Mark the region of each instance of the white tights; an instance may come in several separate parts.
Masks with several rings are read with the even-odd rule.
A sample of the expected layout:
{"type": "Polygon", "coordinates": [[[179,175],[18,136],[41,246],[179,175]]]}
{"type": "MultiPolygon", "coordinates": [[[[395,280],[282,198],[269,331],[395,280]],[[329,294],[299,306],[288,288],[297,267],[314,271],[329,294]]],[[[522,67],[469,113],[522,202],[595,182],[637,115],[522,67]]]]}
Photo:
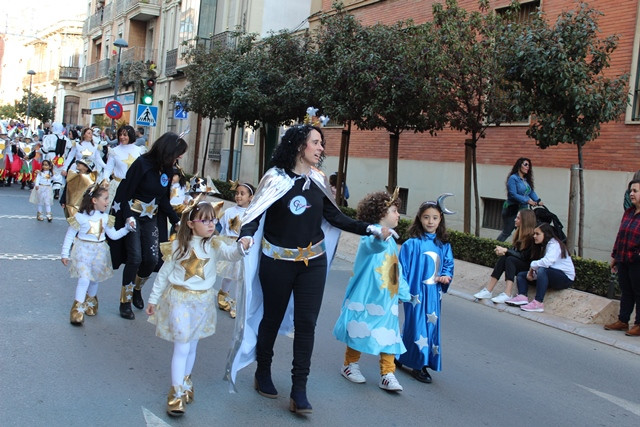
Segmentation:
{"type": "Polygon", "coordinates": [[[229,291],[231,288],[231,287],[235,282],[236,281],[228,278],[224,278],[221,282],[221,290],[224,292],[229,293],[229,291]]]}
{"type": "Polygon", "coordinates": [[[186,343],[174,342],[174,348],[171,365],[172,386],[178,386],[183,384],[184,377],[191,374],[193,366],[195,361],[197,345],[199,340],[195,339],[186,343]]]}
{"type": "Polygon", "coordinates": [[[99,283],[94,281],[90,281],[89,279],[85,278],[79,278],[78,283],[76,288],[75,299],[81,303],[85,301],[85,296],[88,295],[91,297],[97,296],[98,287],[99,283]]]}
{"type": "MultiPolygon", "coordinates": [[[[46,213],[49,214],[51,213],[51,205],[49,204],[45,205],[44,206],[45,210],[46,209],[46,213]]],[[[44,212],[43,209],[43,205],[38,204],[38,212],[44,212]]]]}

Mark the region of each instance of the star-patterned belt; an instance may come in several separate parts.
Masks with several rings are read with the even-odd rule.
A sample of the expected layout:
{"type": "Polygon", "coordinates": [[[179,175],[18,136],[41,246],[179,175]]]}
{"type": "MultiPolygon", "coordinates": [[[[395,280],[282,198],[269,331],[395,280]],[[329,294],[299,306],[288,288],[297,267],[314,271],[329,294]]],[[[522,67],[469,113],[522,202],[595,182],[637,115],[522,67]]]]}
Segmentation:
{"type": "Polygon", "coordinates": [[[271,258],[280,260],[291,261],[303,261],[307,267],[308,265],[308,261],[318,257],[325,253],[326,247],[324,240],[322,240],[315,244],[309,243],[308,247],[286,248],[277,246],[272,244],[263,238],[262,241],[262,253],[271,258]]]}
{"type": "Polygon", "coordinates": [[[143,202],[137,199],[133,199],[135,200],[130,201],[130,207],[131,211],[138,213],[141,217],[143,216],[147,216],[151,218],[156,214],[158,210],[158,206],[155,202],[155,199],[148,203],[143,202]]]}
{"type": "Polygon", "coordinates": [[[211,289],[196,290],[187,288],[187,287],[181,285],[171,284],[172,288],[178,291],[184,292],[197,294],[201,294],[206,292],[210,290],[211,289]]]}

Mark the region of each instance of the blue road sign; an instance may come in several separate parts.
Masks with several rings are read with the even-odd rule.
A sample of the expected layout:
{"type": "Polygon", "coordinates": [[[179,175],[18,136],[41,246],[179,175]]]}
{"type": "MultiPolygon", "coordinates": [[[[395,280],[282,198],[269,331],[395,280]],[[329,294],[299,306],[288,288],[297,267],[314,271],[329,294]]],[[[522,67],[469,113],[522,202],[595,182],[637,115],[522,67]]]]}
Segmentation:
{"type": "Polygon", "coordinates": [[[156,127],[157,121],[158,107],[149,105],[137,104],[136,125],[143,126],[156,127]]]}
{"type": "Polygon", "coordinates": [[[184,110],[182,104],[176,100],[175,104],[174,113],[174,119],[187,119],[188,113],[184,110]]]}

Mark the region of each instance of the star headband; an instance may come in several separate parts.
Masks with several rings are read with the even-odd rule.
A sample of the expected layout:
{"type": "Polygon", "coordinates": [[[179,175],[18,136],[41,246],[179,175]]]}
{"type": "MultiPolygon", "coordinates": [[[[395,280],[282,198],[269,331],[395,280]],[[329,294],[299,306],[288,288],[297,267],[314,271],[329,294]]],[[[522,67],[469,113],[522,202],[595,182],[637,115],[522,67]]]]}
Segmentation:
{"type": "Polygon", "coordinates": [[[398,200],[399,194],[399,187],[396,187],[392,195],[391,194],[391,199],[386,202],[385,203],[385,208],[389,208],[390,207],[398,200]]]}
{"type": "Polygon", "coordinates": [[[249,190],[251,196],[255,195],[254,194],[253,189],[246,183],[242,183],[238,181],[240,180],[232,181],[234,180],[229,180],[230,185],[231,183],[230,190],[231,191],[232,191],[236,190],[238,186],[243,186],[249,190]]]}
{"type": "Polygon", "coordinates": [[[447,208],[446,207],[444,203],[444,199],[451,196],[455,196],[454,195],[453,193],[443,193],[438,197],[437,201],[426,201],[421,204],[421,208],[425,206],[431,205],[432,206],[438,206],[442,213],[450,215],[456,213],[456,211],[452,211],[447,208]]]}

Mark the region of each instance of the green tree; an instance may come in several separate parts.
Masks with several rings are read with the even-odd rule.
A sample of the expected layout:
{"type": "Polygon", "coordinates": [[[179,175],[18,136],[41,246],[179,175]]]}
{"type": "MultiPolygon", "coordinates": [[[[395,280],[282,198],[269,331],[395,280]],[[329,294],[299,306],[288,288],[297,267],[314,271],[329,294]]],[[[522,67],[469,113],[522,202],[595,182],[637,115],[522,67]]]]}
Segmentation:
{"type": "Polygon", "coordinates": [[[16,110],[15,105],[6,104],[1,106],[0,107],[0,119],[12,119],[17,117],[17,113],[16,110]]]}
{"type": "Polygon", "coordinates": [[[550,26],[543,13],[538,13],[531,26],[516,36],[509,66],[511,77],[522,85],[522,90],[517,94],[521,103],[534,117],[526,135],[536,140],[536,144],[542,149],[562,143],[576,144],[579,167],[579,208],[578,255],[582,257],[583,241],[584,203],[583,148],[587,143],[599,137],[601,124],[619,118],[628,104],[627,89],[628,75],[605,77],[604,72],[610,65],[610,55],[617,48],[618,35],[599,38],[598,17],[603,14],[581,2],[577,9],[561,13],[554,26],[550,26]]]}
{"type": "Polygon", "coordinates": [[[314,87],[320,88],[318,107],[336,123],[343,123],[337,175],[336,194],[336,199],[341,200],[343,196],[342,191],[342,183],[346,181],[350,137],[352,122],[362,116],[363,108],[369,92],[363,93],[357,91],[363,86],[356,83],[366,70],[366,62],[361,60],[365,56],[366,48],[361,42],[364,36],[365,28],[350,14],[346,13],[341,3],[333,3],[335,13],[323,15],[320,20],[321,24],[314,36],[316,54],[312,58],[312,67],[314,71],[311,75],[314,87]]]}
{"type": "Polygon", "coordinates": [[[389,132],[389,164],[387,189],[392,192],[397,185],[397,169],[399,142],[401,132],[408,131],[433,133],[444,126],[445,118],[442,112],[437,82],[438,71],[433,69],[440,63],[437,59],[438,53],[430,44],[430,33],[428,24],[418,26],[408,21],[388,25],[378,24],[364,28],[359,45],[362,49],[361,65],[362,71],[353,83],[355,93],[368,93],[366,102],[362,107],[362,115],[354,119],[356,126],[363,130],[384,129],[389,132]]]}
{"type": "MultiPolygon", "coordinates": [[[[53,119],[54,104],[50,102],[43,96],[37,93],[31,92],[30,111],[30,118],[38,119],[41,122],[46,122],[53,119]]],[[[24,93],[22,99],[15,104],[16,113],[22,118],[27,119],[27,112],[29,104],[29,92],[27,89],[23,89],[24,93]]]]}
{"type": "Polygon", "coordinates": [[[447,0],[446,5],[438,4],[433,5],[435,46],[442,54],[442,71],[440,82],[442,101],[445,106],[448,122],[451,128],[465,133],[468,137],[465,141],[464,232],[470,232],[471,202],[471,183],[473,179],[473,192],[475,203],[475,235],[479,236],[480,220],[476,153],[479,140],[485,138],[487,128],[512,120],[517,114],[517,108],[512,109],[509,94],[512,89],[505,77],[505,70],[502,58],[502,43],[506,43],[509,33],[513,28],[505,25],[502,16],[492,13],[487,13],[489,4],[487,0],[478,1],[479,11],[470,12],[460,7],[456,0],[447,0]]]}

